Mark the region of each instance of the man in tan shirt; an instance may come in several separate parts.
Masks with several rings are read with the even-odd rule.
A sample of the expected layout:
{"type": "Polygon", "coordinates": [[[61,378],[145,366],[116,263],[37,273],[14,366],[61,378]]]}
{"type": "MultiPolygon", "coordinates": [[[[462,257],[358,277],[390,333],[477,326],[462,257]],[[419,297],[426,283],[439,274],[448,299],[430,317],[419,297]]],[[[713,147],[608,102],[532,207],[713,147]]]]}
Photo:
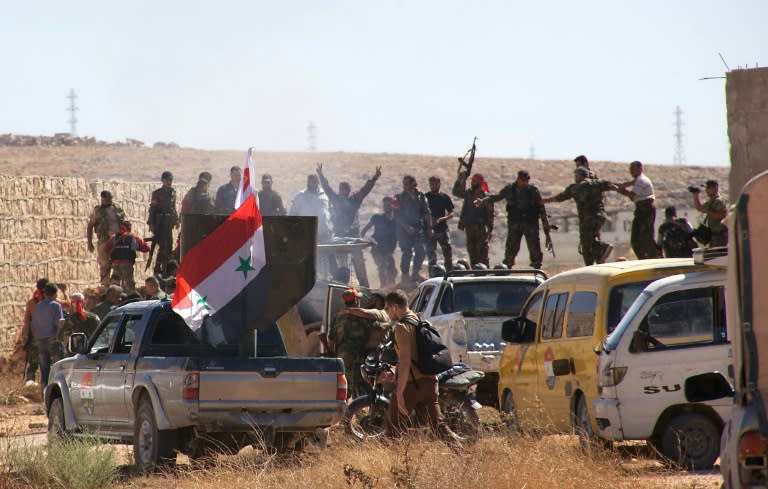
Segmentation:
{"type": "Polygon", "coordinates": [[[394,322],[394,334],[395,346],[399,361],[396,378],[396,387],[387,412],[387,431],[390,436],[399,436],[405,433],[410,420],[410,412],[415,410],[417,416],[420,420],[428,422],[431,429],[438,437],[452,441],[458,437],[442,421],[438,401],[438,382],[436,376],[421,373],[416,365],[418,355],[415,333],[419,318],[408,306],[408,298],[403,291],[398,290],[387,294],[385,300],[387,313],[394,322]]]}

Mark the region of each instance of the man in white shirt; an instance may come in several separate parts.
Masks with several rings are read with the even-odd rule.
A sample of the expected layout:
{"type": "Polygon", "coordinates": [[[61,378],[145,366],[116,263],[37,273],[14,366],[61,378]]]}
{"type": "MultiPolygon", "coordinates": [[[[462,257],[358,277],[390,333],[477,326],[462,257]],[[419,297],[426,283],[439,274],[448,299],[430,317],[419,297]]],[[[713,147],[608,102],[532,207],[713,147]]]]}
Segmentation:
{"type": "Polygon", "coordinates": [[[631,231],[631,246],[638,259],[645,259],[658,258],[659,254],[654,239],[654,231],[656,210],[654,205],[655,199],[653,184],[649,178],[643,174],[643,164],[639,161],[633,161],[630,165],[629,170],[633,180],[619,184],[616,191],[630,198],[635,204],[635,208],[631,231]],[[626,188],[631,185],[631,189],[626,188]]]}
{"type": "Polygon", "coordinates": [[[307,185],[306,189],[299,192],[294,198],[290,210],[289,215],[294,216],[316,216],[318,221],[317,224],[317,236],[318,242],[328,242],[331,236],[331,232],[329,226],[330,221],[329,204],[329,199],[325,192],[320,187],[319,177],[313,173],[307,176],[307,185]]]}

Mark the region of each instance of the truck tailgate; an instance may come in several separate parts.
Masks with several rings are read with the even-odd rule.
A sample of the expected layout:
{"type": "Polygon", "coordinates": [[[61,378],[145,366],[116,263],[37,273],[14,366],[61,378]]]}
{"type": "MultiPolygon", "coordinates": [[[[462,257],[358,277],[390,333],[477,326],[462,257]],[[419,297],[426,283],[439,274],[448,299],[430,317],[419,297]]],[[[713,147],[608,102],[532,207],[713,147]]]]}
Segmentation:
{"type": "Polygon", "coordinates": [[[280,410],[323,409],[333,408],[337,404],[338,374],[343,372],[341,360],[329,358],[312,358],[274,357],[272,358],[200,359],[200,377],[199,400],[201,411],[223,409],[230,409],[236,406],[242,409],[271,411],[280,410]]]}

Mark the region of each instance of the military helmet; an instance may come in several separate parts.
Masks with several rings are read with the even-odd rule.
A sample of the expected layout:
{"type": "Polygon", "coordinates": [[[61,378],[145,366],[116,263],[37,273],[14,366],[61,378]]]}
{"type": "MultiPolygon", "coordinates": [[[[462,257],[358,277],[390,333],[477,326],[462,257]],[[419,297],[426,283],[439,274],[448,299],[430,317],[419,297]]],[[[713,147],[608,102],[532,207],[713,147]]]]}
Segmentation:
{"type": "Polygon", "coordinates": [[[475,263],[472,268],[475,270],[487,270],[488,268],[488,266],[483,263],[475,263]]]}
{"type": "Polygon", "coordinates": [[[430,267],[430,277],[441,277],[445,275],[446,274],[446,270],[444,266],[437,264],[430,267]]]}

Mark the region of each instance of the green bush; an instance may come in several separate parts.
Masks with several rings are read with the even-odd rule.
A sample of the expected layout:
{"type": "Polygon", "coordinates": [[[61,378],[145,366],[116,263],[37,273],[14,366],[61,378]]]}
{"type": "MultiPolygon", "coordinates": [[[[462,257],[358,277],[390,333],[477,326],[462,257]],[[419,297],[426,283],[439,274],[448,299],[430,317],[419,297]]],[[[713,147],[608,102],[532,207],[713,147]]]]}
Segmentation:
{"type": "Polygon", "coordinates": [[[10,456],[12,466],[20,479],[36,488],[65,489],[101,489],[109,486],[116,477],[118,467],[115,448],[110,445],[105,445],[92,438],[72,438],[52,442],[48,444],[30,445],[11,449],[10,456]]]}

